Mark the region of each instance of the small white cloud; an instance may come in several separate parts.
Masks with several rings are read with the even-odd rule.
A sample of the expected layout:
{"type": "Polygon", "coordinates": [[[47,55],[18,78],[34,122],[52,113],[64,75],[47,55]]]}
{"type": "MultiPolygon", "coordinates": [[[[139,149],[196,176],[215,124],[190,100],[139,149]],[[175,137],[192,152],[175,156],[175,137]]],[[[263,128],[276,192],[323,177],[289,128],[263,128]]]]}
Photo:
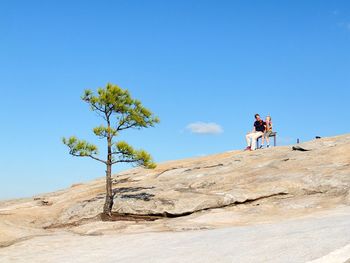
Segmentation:
{"type": "Polygon", "coordinates": [[[219,134],[223,133],[223,128],[219,125],[215,123],[196,122],[188,125],[187,125],[186,129],[195,134],[208,134],[212,135],[219,134]]]}

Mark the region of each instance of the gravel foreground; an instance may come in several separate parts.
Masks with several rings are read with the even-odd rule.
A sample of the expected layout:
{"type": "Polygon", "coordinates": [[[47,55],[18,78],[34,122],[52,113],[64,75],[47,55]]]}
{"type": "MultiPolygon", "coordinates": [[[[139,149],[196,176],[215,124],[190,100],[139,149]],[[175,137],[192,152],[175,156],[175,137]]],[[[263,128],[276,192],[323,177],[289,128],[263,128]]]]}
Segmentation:
{"type": "Polygon", "coordinates": [[[208,230],[181,232],[169,232],[130,234],[118,234],[98,236],[83,236],[66,232],[57,233],[53,235],[37,237],[0,249],[0,262],[48,262],[52,263],[73,262],[77,263],[84,262],[99,262],[103,263],[122,262],[209,262],[238,262],[242,263],[249,262],[285,262],[342,263],[350,261],[350,207],[341,207],[317,216],[313,216],[271,224],[264,224],[208,230]]]}

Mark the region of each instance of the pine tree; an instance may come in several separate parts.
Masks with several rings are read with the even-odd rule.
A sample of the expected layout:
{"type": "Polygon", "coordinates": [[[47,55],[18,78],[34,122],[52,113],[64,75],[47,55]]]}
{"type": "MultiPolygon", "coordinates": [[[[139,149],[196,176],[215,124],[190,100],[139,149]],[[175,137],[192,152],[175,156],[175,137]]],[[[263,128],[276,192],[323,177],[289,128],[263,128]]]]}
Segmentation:
{"type": "Polygon", "coordinates": [[[129,163],[151,169],[154,169],[156,166],[149,153],[143,150],[136,150],[125,141],[114,141],[121,131],[132,129],[138,129],[151,127],[160,122],[158,118],[154,116],[152,112],[143,106],[140,101],[132,98],[128,90],[125,90],[116,85],[108,83],[105,88],[99,88],[96,95],[90,90],[85,90],[82,100],[90,105],[91,110],[95,112],[104,120],[105,124],[94,128],[93,131],[95,135],[102,139],[106,139],[107,145],[107,154],[106,159],[101,159],[98,155],[98,147],[84,140],[80,140],[73,136],[67,138],[63,138],[63,143],[69,147],[69,153],[74,156],[81,157],[89,157],[106,165],[106,197],[103,209],[103,213],[110,216],[112,211],[114,197],[112,187],[112,166],[118,163],[129,163]]]}

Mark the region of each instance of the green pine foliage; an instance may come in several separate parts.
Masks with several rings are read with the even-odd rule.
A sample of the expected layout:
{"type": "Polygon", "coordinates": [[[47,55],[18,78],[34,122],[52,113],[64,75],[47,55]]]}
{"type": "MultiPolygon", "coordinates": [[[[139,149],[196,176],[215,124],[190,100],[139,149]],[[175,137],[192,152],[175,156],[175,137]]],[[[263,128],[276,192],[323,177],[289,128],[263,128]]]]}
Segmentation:
{"type": "Polygon", "coordinates": [[[76,156],[80,156],[84,157],[85,156],[89,156],[94,154],[98,154],[98,149],[96,145],[90,144],[87,142],[83,140],[78,140],[75,136],[71,136],[69,139],[63,138],[63,143],[67,145],[69,147],[70,151],[69,153],[72,155],[76,156]]]}
{"type": "Polygon", "coordinates": [[[151,157],[150,154],[143,150],[136,150],[131,146],[127,143],[123,141],[120,141],[115,144],[113,149],[115,154],[116,152],[118,157],[113,159],[113,163],[124,162],[129,162],[133,163],[137,166],[142,166],[150,169],[154,169],[156,166],[151,157]]]}
{"type": "MultiPolygon", "coordinates": [[[[134,165],[152,169],[156,167],[150,154],[143,150],[136,150],[124,141],[114,142],[114,139],[123,131],[129,129],[138,129],[152,127],[159,122],[159,119],[148,109],[143,106],[140,101],[132,98],[128,90],[125,90],[116,85],[108,83],[105,88],[98,88],[97,94],[90,90],[85,90],[82,100],[89,104],[92,111],[96,112],[105,121],[105,125],[101,125],[92,129],[94,134],[101,139],[106,138],[112,148],[110,161],[110,165],[118,163],[131,163],[134,165]]],[[[89,157],[102,162],[108,164],[110,158],[104,160],[98,157],[98,147],[83,140],[78,139],[74,136],[67,138],[63,138],[63,143],[68,146],[70,155],[81,157],[89,157]]]]}

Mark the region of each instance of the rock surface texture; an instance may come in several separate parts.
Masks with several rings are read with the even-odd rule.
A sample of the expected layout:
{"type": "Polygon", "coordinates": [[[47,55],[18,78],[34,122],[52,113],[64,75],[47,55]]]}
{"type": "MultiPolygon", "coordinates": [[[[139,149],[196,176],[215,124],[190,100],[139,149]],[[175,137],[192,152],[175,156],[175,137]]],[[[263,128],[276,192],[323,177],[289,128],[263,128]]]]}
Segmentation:
{"type": "MultiPolygon", "coordinates": [[[[0,255],[10,262],[11,254],[15,259],[16,246],[35,251],[35,241],[56,243],[60,236],[64,239],[71,238],[71,242],[81,239],[83,243],[90,238],[101,239],[113,239],[117,243],[129,234],[138,235],[146,240],[149,234],[160,240],[169,238],[200,237],[213,245],[226,234],[233,249],[245,249],[247,261],[239,262],[249,262],[255,254],[249,254],[249,243],[252,247],[263,245],[252,241],[247,233],[256,234],[262,242],[264,230],[273,231],[274,227],[282,229],[290,224],[300,228],[309,239],[321,237],[312,225],[317,222],[325,228],[331,227],[331,222],[337,218],[350,221],[350,134],[334,137],[320,139],[297,145],[309,151],[292,151],[292,146],[285,146],[251,152],[234,151],[205,157],[162,163],[154,170],[147,170],[139,168],[120,173],[114,176],[115,204],[113,210],[116,221],[110,222],[101,221],[100,213],[104,202],[104,177],[88,183],[76,184],[68,189],[31,198],[0,202],[0,247],[0,255]],[[240,235],[248,240],[241,248],[234,242],[240,235]],[[243,235],[240,229],[246,230],[243,235]],[[175,231],[184,233],[170,233],[175,231]]],[[[333,235],[339,235],[339,240],[328,246],[323,239],[323,249],[312,250],[312,242],[307,243],[311,246],[309,254],[302,255],[295,260],[286,261],[277,255],[273,260],[253,262],[303,262],[320,258],[337,249],[350,243],[350,233],[349,240],[341,236],[342,231],[337,228],[333,235]]],[[[213,260],[220,262],[236,262],[235,252],[223,249],[220,253],[212,253],[213,260]]],[[[118,262],[167,262],[167,259],[149,261],[125,256],[125,261],[120,257],[118,262]]],[[[281,230],[279,241],[289,238],[287,232],[281,230]]],[[[184,257],[182,262],[197,262],[190,258],[184,257]]],[[[271,243],[271,248],[278,254],[277,242],[275,247],[271,243]]],[[[268,247],[264,248],[259,252],[269,254],[268,247]]],[[[168,256],[169,262],[173,262],[171,252],[168,256]]],[[[56,262],[63,262],[58,257],[56,262]]]]}

